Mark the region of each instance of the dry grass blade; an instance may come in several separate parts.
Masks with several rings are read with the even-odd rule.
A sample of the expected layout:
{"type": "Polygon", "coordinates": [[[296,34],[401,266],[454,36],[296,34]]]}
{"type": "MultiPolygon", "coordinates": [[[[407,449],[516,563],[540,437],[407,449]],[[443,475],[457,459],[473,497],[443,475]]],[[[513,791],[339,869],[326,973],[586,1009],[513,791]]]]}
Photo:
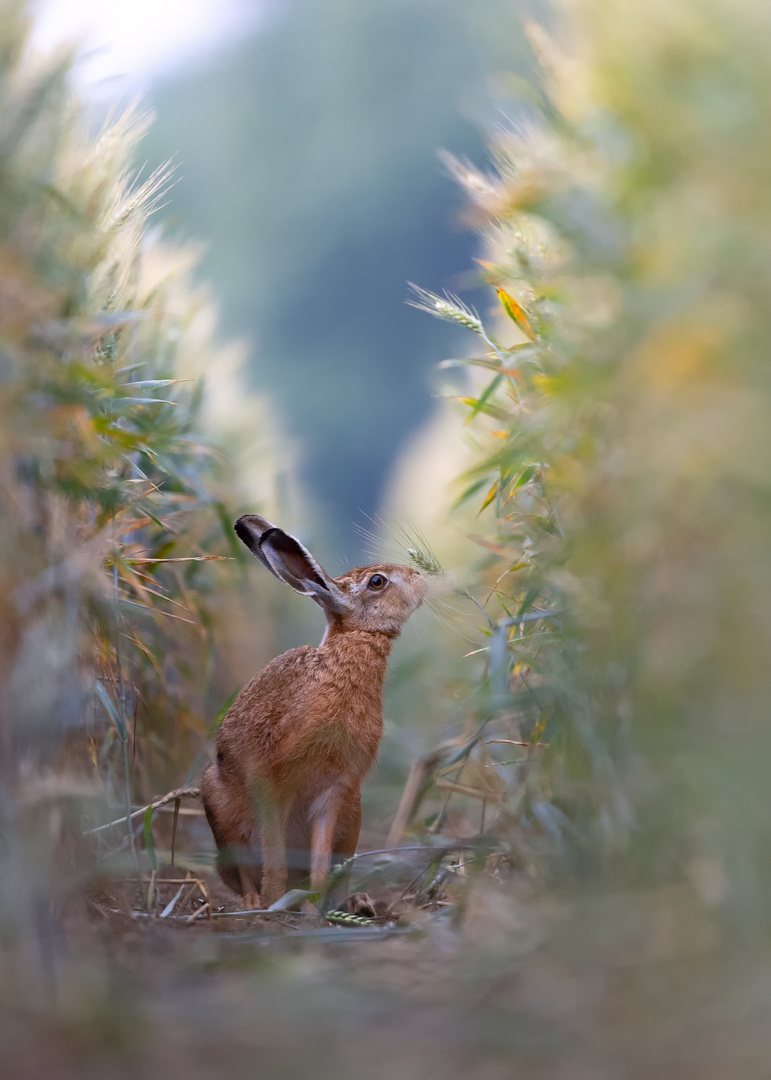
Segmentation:
{"type": "Polygon", "coordinates": [[[486,745],[499,744],[506,744],[524,747],[543,748],[548,748],[550,744],[542,742],[532,743],[528,741],[523,741],[510,739],[498,738],[484,741],[486,745]]]}
{"type": "MultiPolygon", "coordinates": [[[[149,810],[156,810],[172,802],[176,802],[183,798],[200,799],[200,787],[188,787],[188,788],[176,789],[152,803],[146,805],[130,814],[128,819],[133,820],[142,816],[149,810]]],[[[126,822],[127,818],[125,815],[110,822],[85,831],[83,835],[93,835],[115,827],[126,822]]]]}
{"type": "Polygon", "coordinates": [[[186,557],[166,558],[136,558],[130,557],[123,560],[131,565],[148,564],[182,563],[193,562],[224,561],[235,561],[232,556],[190,556],[186,557]]]}
{"type": "Polygon", "coordinates": [[[188,923],[192,923],[206,915],[211,919],[211,906],[207,901],[200,908],[189,916],[185,917],[184,921],[188,923]]]}
{"type": "Polygon", "coordinates": [[[137,608],[154,615],[158,615],[191,625],[196,626],[199,624],[194,620],[183,617],[156,607],[141,604],[128,598],[124,595],[120,595],[120,600],[121,604],[137,608]]]}
{"type": "Polygon", "coordinates": [[[388,847],[396,847],[399,843],[416,810],[421,794],[428,779],[442,757],[442,753],[433,753],[415,761],[411,766],[403,792],[387,838],[388,847]]]}
{"type": "Polygon", "coordinates": [[[491,791],[484,792],[478,789],[449,780],[438,778],[433,782],[435,786],[440,789],[459,794],[483,801],[502,801],[502,795],[495,796],[491,791]]]}

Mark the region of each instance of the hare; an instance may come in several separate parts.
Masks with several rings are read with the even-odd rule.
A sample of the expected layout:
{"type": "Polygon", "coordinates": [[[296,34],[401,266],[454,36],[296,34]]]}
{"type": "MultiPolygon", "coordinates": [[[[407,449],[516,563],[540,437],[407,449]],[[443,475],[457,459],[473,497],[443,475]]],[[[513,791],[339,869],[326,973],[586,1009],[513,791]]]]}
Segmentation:
{"type": "Polygon", "coordinates": [[[286,892],[290,869],[294,880],[310,876],[312,890],[322,889],[333,858],[353,855],[361,829],[360,785],[376,756],[382,733],[382,690],[388,655],[404,623],[421,604],[427,589],[427,580],[411,567],[384,563],[355,569],[333,580],[296,539],[257,515],[246,515],[235,523],[236,534],[269,571],[295,591],[312,597],[325,611],[327,626],[320,646],[295,648],[277,657],[241,691],[221,724],[217,739],[216,760],[207,768],[202,781],[202,802],[218,848],[218,868],[222,880],[252,908],[268,907],[286,892]]]}

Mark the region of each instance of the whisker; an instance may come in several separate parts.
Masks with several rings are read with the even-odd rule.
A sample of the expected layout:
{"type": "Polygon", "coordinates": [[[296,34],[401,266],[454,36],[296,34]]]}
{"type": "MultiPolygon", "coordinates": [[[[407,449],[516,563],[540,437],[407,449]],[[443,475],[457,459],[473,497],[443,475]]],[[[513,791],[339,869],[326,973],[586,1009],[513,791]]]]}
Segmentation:
{"type": "Polygon", "coordinates": [[[435,607],[428,602],[426,602],[432,614],[439,624],[445,628],[448,632],[452,633],[466,641],[475,645],[479,645],[479,639],[468,636],[468,634],[462,632],[454,622],[449,619],[444,617],[435,607]]]}

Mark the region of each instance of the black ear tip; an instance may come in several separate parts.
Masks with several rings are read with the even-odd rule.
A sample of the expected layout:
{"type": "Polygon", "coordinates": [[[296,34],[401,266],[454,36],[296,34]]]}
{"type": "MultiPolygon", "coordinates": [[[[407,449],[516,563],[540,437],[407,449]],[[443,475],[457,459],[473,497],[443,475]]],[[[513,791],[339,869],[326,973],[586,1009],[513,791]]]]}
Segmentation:
{"type": "Polygon", "coordinates": [[[233,528],[240,540],[248,546],[252,545],[255,539],[252,532],[246,522],[246,516],[241,516],[234,524],[233,528]]]}
{"type": "Polygon", "coordinates": [[[239,538],[256,556],[259,548],[268,533],[279,531],[269,521],[256,514],[247,514],[240,517],[234,524],[233,528],[239,538]]]}

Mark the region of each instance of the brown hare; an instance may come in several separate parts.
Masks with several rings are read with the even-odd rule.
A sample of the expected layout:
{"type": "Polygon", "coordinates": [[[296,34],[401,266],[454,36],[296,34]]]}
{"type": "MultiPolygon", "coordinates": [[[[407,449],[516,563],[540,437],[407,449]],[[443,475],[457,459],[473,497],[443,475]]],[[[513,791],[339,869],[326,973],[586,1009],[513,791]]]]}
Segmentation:
{"type": "Polygon", "coordinates": [[[333,580],[296,539],[257,515],[246,515],[235,522],[235,532],[267,569],[297,592],[311,596],[325,611],[327,628],[320,646],[295,648],[276,658],[240,692],[221,725],[217,739],[216,761],[207,768],[202,781],[202,802],[218,848],[218,869],[223,881],[251,907],[267,907],[286,892],[290,869],[294,882],[310,873],[312,890],[322,888],[333,858],[353,855],[360,832],[360,785],[374,761],[382,733],[382,690],[388,655],[404,623],[420,605],[426,593],[426,580],[411,567],[385,563],[355,569],[333,580]]]}

